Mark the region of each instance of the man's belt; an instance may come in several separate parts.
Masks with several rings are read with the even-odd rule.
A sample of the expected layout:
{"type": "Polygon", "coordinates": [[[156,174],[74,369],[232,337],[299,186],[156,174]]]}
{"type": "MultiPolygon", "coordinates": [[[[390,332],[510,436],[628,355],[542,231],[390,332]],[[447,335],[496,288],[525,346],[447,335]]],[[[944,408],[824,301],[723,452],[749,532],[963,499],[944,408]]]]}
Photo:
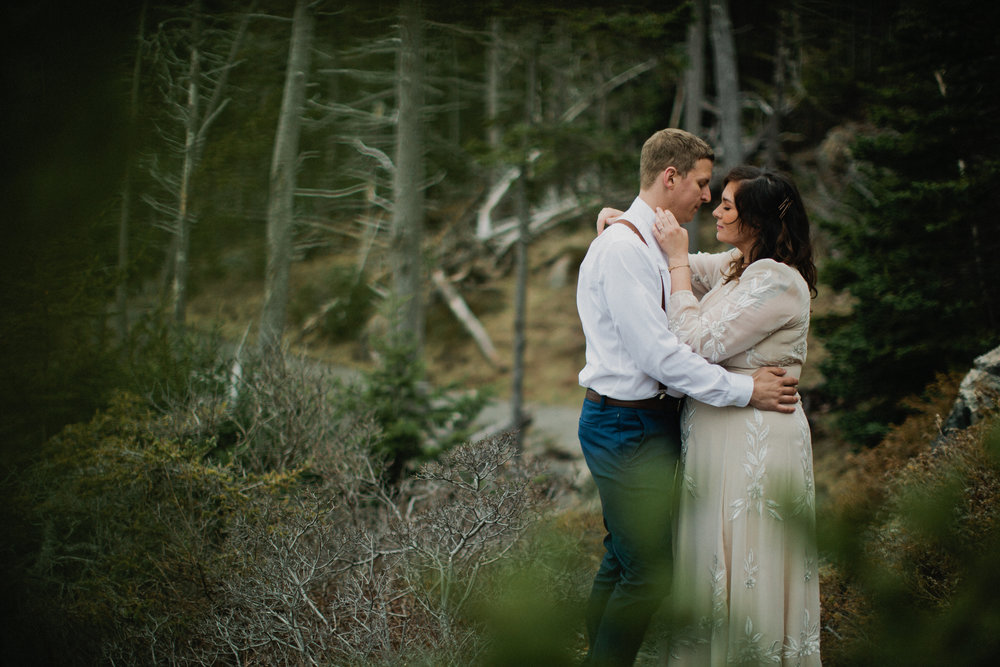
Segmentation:
{"type": "Polygon", "coordinates": [[[677,410],[681,399],[662,393],[652,398],[637,400],[622,400],[604,396],[589,387],[586,391],[585,399],[597,403],[601,403],[612,406],[649,410],[677,410]]]}

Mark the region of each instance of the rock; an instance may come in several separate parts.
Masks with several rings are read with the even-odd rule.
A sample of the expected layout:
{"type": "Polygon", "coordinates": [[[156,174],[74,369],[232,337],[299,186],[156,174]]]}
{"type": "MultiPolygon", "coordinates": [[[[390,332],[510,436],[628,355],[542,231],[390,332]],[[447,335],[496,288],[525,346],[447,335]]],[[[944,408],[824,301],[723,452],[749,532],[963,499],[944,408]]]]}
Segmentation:
{"type": "Polygon", "coordinates": [[[1000,376],[1000,346],[993,350],[982,355],[975,360],[974,367],[982,371],[993,375],[1000,376]]]}
{"type": "Polygon", "coordinates": [[[945,422],[943,430],[963,429],[975,424],[988,415],[995,413],[1000,405],[1000,346],[976,358],[974,366],[961,382],[958,395],[951,412],[945,422]]]}

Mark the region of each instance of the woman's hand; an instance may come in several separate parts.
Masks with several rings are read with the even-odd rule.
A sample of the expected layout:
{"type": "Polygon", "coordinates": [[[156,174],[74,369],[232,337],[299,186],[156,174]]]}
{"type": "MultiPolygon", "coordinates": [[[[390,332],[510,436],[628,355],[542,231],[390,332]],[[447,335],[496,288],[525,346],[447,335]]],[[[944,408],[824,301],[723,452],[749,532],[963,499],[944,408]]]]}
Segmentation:
{"type": "Polygon", "coordinates": [[[688,231],[679,225],[675,217],[670,211],[656,207],[656,218],[653,228],[653,234],[661,248],[667,256],[669,265],[674,266],[680,264],[686,264],[688,260],[688,231]]]}
{"type": "Polygon", "coordinates": [[[598,236],[612,220],[616,219],[622,215],[623,211],[614,208],[604,207],[599,213],[596,225],[598,236]]]}

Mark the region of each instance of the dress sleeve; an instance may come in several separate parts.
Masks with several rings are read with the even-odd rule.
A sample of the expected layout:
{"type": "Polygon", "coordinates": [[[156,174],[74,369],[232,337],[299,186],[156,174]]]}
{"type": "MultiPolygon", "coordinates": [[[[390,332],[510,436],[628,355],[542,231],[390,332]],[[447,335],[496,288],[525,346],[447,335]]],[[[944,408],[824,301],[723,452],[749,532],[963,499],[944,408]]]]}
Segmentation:
{"type": "Polygon", "coordinates": [[[692,291],[696,298],[700,299],[723,279],[723,272],[730,263],[736,251],[735,249],[729,251],[717,253],[709,253],[701,252],[689,255],[689,261],[691,272],[692,291]]]}
{"type": "Polygon", "coordinates": [[[801,277],[795,269],[771,260],[759,260],[746,268],[737,285],[723,299],[714,299],[704,308],[691,291],[680,291],[671,295],[668,307],[670,327],[677,337],[711,362],[717,363],[747,350],[789,323],[800,319],[804,308],[808,310],[808,292],[801,277]]]}

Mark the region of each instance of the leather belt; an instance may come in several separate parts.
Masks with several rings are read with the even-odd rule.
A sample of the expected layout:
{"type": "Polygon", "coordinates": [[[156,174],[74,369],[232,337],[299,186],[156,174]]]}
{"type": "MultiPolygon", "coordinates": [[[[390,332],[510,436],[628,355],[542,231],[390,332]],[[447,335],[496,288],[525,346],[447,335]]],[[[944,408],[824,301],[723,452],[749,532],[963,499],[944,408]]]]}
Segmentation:
{"type": "Polygon", "coordinates": [[[611,406],[660,411],[667,410],[675,410],[679,409],[681,399],[662,393],[652,398],[637,400],[622,400],[604,396],[592,389],[588,388],[585,396],[586,400],[611,406]]]}

